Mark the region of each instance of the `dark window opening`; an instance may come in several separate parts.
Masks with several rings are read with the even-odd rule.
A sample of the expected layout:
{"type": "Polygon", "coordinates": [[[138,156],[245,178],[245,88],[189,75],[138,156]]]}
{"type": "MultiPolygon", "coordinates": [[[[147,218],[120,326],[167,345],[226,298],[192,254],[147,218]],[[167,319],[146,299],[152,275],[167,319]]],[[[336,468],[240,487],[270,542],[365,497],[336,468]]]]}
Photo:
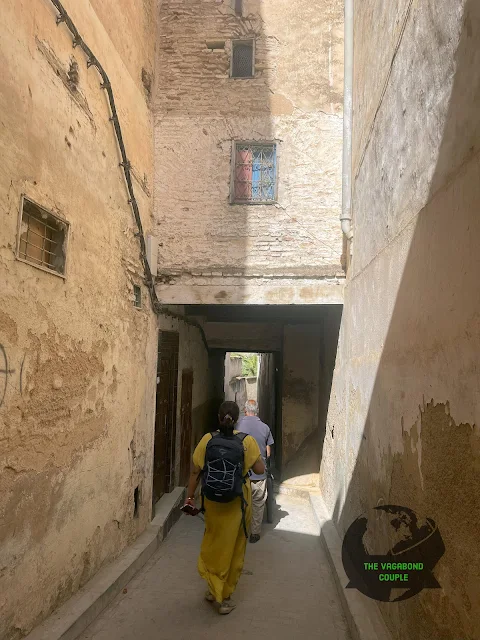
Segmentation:
{"type": "Polygon", "coordinates": [[[240,40],[232,42],[232,59],[231,76],[238,78],[246,78],[253,77],[254,73],[254,40],[240,40]]]}
{"type": "Polygon", "coordinates": [[[20,226],[17,253],[17,258],[45,270],[64,275],[66,258],[65,252],[68,224],[53,214],[24,197],[22,197],[20,226]]]}
{"type": "Polygon", "coordinates": [[[276,169],[276,145],[272,143],[234,143],[234,160],[232,194],[232,203],[274,203],[276,199],[277,174],[276,169]]]}
{"type": "Polygon", "coordinates": [[[235,11],[236,15],[242,15],[243,4],[243,0],[235,0],[235,11]]]}

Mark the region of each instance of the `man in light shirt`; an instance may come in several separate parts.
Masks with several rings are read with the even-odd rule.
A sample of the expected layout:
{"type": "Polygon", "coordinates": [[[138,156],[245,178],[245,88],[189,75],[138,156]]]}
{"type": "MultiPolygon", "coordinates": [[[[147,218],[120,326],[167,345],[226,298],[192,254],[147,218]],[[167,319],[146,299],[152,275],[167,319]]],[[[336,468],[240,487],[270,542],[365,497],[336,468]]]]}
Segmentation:
{"type": "MultiPolygon", "coordinates": [[[[269,427],[258,418],[258,403],[254,400],[248,400],[245,405],[245,415],[238,424],[237,430],[243,433],[253,436],[258,443],[262,457],[265,463],[271,454],[271,446],[275,443],[269,427]]],[[[267,477],[266,472],[260,475],[252,473],[250,477],[252,492],[252,513],[250,542],[255,543],[260,539],[261,523],[262,525],[265,504],[267,497],[267,477]]]]}

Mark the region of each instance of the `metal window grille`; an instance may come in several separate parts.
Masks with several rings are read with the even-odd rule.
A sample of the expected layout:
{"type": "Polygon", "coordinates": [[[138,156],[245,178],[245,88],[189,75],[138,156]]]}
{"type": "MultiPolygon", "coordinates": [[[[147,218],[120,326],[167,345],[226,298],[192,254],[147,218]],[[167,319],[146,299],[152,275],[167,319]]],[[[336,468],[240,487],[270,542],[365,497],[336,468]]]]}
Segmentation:
{"type": "Polygon", "coordinates": [[[276,201],[276,145],[272,143],[268,144],[262,143],[257,144],[243,143],[235,143],[235,161],[233,181],[233,202],[240,203],[271,203],[276,201]]]}
{"type": "Polygon", "coordinates": [[[141,290],[140,286],[136,285],[133,286],[134,298],[134,306],[138,308],[141,308],[141,290]]]}
{"type": "Polygon", "coordinates": [[[64,275],[66,258],[65,253],[66,237],[68,224],[26,198],[22,196],[21,216],[17,254],[18,258],[42,269],[64,275]]]}
{"type": "Polygon", "coordinates": [[[253,70],[254,57],[253,52],[254,48],[254,44],[253,40],[232,41],[232,65],[231,76],[239,78],[246,77],[251,77],[254,75],[253,70]]]}

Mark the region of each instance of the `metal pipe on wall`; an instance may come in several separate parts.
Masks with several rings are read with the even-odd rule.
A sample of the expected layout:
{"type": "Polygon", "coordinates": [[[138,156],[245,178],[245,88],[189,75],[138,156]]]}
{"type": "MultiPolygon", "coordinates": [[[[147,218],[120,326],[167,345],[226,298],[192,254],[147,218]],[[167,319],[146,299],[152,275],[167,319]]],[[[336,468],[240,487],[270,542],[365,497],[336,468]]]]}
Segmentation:
{"type": "Polygon", "coordinates": [[[344,103],[343,126],[342,191],[342,209],[340,217],[342,231],[348,241],[352,241],[353,236],[352,225],[352,139],[353,115],[353,32],[354,0],[345,0],[344,15],[344,103]]]}

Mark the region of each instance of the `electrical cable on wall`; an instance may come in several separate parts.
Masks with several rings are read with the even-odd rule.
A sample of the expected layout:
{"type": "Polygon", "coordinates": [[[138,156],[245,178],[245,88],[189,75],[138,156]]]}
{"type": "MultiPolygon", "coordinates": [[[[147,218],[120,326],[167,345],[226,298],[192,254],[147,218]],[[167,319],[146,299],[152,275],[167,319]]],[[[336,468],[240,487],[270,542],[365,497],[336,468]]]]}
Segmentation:
{"type": "Polygon", "coordinates": [[[158,299],[153,278],[146,254],[146,244],[140,214],[133,187],[131,170],[131,166],[127,156],[111,84],[107,74],[96,57],[80,35],[76,27],[59,0],[50,0],[58,12],[56,20],[57,25],[65,23],[73,37],[73,48],[80,47],[87,57],[87,68],[94,66],[97,70],[102,80],[100,87],[107,92],[111,113],[110,120],[113,124],[121,156],[120,166],[122,167],[128,193],[128,202],[131,207],[138,230],[135,235],[139,238],[141,259],[143,266],[146,285],[149,291],[152,306],[154,313],[164,315],[179,319],[199,330],[204,344],[208,351],[208,345],[203,328],[200,324],[180,314],[175,313],[165,308],[158,299]]]}

